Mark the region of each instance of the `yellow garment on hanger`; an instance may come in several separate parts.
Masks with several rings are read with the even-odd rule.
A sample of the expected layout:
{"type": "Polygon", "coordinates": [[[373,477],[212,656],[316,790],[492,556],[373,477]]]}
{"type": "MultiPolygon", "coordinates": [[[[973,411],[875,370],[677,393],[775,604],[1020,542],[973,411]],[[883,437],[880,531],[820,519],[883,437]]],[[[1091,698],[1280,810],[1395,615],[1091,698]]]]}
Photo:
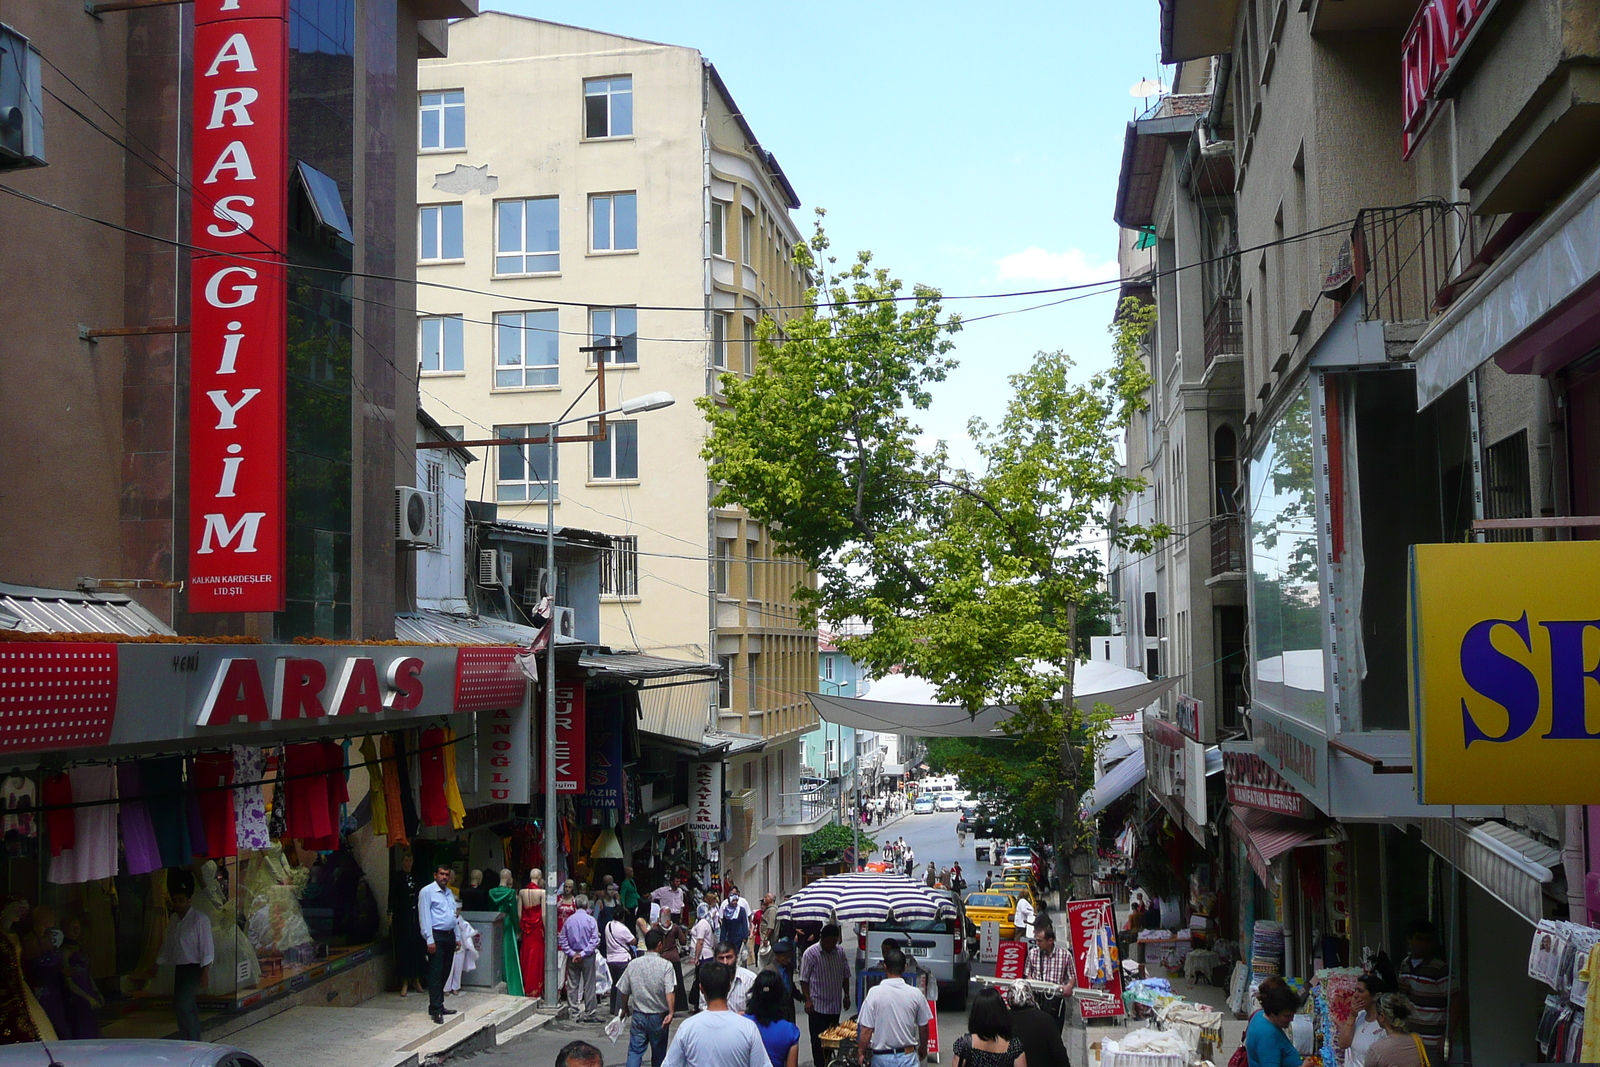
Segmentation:
{"type": "Polygon", "coordinates": [[[368,790],[370,800],[371,822],[372,831],[375,836],[387,837],[387,815],[385,803],[385,793],[382,774],[382,766],[377,762],[378,758],[376,746],[371,735],[363,738],[360,747],[361,760],[367,764],[368,790]]]}
{"type": "Polygon", "coordinates": [[[1579,1061],[1584,1062],[1595,1062],[1600,1059],[1600,943],[1591,949],[1586,965],[1578,975],[1588,982],[1585,1006],[1585,1019],[1597,1021],[1586,1022],[1579,1061]]]}
{"type": "Polygon", "coordinates": [[[460,792],[456,774],[455,735],[454,728],[443,726],[444,744],[445,793],[453,829],[463,829],[466,811],[460,792]]]}

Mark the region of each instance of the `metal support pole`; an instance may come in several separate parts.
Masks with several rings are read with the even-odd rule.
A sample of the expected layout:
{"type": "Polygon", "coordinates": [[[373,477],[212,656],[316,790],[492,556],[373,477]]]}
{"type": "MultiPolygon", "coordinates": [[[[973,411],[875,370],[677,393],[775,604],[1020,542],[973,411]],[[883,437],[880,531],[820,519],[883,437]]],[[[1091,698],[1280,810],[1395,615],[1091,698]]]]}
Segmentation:
{"type": "Polygon", "coordinates": [[[553,424],[546,433],[547,468],[545,473],[546,517],[545,554],[547,579],[551,598],[545,673],[544,770],[544,848],[547,888],[545,900],[545,1006],[554,1009],[558,1004],[557,975],[556,907],[558,880],[556,765],[555,745],[556,741],[556,631],[554,615],[555,567],[554,510],[553,488],[556,447],[556,428],[553,424]]]}

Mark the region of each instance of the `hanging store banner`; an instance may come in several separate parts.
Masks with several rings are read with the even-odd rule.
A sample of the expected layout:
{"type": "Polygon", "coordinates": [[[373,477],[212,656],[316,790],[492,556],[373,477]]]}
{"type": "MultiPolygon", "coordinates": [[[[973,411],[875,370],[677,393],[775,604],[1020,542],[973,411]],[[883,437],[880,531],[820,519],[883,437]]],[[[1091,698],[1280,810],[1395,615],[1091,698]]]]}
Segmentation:
{"type": "Polygon", "coordinates": [[[1185,739],[1170,722],[1147,716],[1143,723],[1145,735],[1144,757],[1149,788],[1177,820],[1182,818],[1185,788],[1183,750],[1185,739]]]}
{"type": "Polygon", "coordinates": [[[192,612],[282,611],[286,593],[286,419],[285,382],[288,183],[288,0],[195,0],[191,230],[188,610],[192,612]]]}
{"type": "Polygon", "coordinates": [[[1600,656],[1600,541],[1419,544],[1411,549],[1409,610],[1412,724],[1418,798],[1426,804],[1592,804],[1600,770],[1600,656]]]}
{"type": "Polygon", "coordinates": [[[556,792],[560,794],[584,794],[587,776],[586,769],[587,758],[586,693],[582,682],[563,681],[558,678],[555,690],[555,770],[556,792]]]}
{"type": "Polygon", "coordinates": [[[1195,698],[1183,695],[1176,697],[1174,720],[1179,731],[1186,737],[1197,741],[1201,741],[1201,728],[1203,709],[1203,703],[1195,698]]]}
{"type": "Polygon", "coordinates": [[[704,761],[690,764],[689,803],[689,830],[709,834],[719,833],[722,827],[723,785],[723,764],[719,761],[704,761]]]}
{"type": "Polygon", "coordinates": [[[576,801],[577,807],[584,809],[605,809],[620,810],[623,805],[624,784],[623,761],[623,731],[621,695],[613,694],[593,694],[586,716],[588,728],[587,746],[589,753],[586,790],[576,801]]]}
{"type": "Polygon", "coordinates": [[[481,765],[488,767],[485,789],[493,803],[529,803],[531,791],[530,772],[532,766],[531,709],[533,686],[524,682],[525,696],[514,708],[503,708],[478,713],[477,724],[478,749],[481,765]]]}
{"type": "Polygon", "coordinates": [[[1235,742],[1223,745],[1224,774],[1229,804],[1302,818],[1313,818],[1314,810],[1309,799],[1298,791],[1255,751],[1236,747],[1242,743],[1235,742]]]}
{"type": "Polygon", "coordinates": [[[1079,999],[1080,1008],[1084,1019],[1118,1017],[1125,1014],[1122,996],[1121,970],[1116,937],[1116,921],[1112,901],[1108,899],[1070,900],[1066,905],[1069,938],[1078,984],[1108,995],[1107,999],[1079,999]]]}

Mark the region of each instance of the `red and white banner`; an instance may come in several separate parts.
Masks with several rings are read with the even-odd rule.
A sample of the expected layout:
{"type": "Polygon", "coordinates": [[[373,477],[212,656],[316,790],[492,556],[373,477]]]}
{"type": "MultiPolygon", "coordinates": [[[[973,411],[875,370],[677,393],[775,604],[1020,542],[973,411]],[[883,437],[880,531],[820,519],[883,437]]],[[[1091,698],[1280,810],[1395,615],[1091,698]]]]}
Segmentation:
{"type": "Polygon", "coordinates": [[[1070,942],[1078,986],[1091,988],[1113,996],[1115,1000],[1079,999],[1082,1018],[1120,1017],[1125,1014],[1122,993],[1121,967],[1115,934],[1116,924],[1114,908],[1110,899],[1069,900],[1066,906],[1070,942]]]}
{"type": "Polygon", "coordinates": [[[586,741],[587,734],[585,690],[581,682],[557,682],[555,692],[556,735],[555,739],[556,793],[581,794],[585,792],[587,776],[587,762],[586,741]]]}
{"type": "Polygon", "coordinates": [[[1000,942],[997,955],[996,978],[1016,979],[1024,977],[1027,951],[1027,942],[1019,940],[1006,940],[1000,942]]]}
{"type": "Polygon", "coordinates": [[[188,607],[191,612],[276,611],[284,609],[286,558],[286,424],[285,381],[288,184],[288,0],[195,0],[192,204],[189,549],[188,607]]]}

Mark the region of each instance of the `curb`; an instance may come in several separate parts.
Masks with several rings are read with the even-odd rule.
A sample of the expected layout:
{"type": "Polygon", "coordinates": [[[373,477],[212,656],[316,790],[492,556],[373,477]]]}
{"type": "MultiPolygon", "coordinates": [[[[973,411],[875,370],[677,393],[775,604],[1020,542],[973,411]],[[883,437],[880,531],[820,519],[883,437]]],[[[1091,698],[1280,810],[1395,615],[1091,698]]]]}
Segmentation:
{"type": "MultiPolygon", "coordinates": [[[[403,1050],[397,1058],[382,1067],[433,1067],[456,1058],[495,1048],[499,1042],[499,1035],[520,1025],[539,1013],[541,1002],[530,998],[524,1002],[496,1009],[469,1026],[460,1027],[460,1033],[453,1033],[447,1025],[443,1033],[432,1035],[403,1050]]],[[[543,1025],[536,1021],[529,1031],[543,1025]]],[[[546,1015],[546,1020],[553,1019],[554,1015],[546,1015]]]]}

